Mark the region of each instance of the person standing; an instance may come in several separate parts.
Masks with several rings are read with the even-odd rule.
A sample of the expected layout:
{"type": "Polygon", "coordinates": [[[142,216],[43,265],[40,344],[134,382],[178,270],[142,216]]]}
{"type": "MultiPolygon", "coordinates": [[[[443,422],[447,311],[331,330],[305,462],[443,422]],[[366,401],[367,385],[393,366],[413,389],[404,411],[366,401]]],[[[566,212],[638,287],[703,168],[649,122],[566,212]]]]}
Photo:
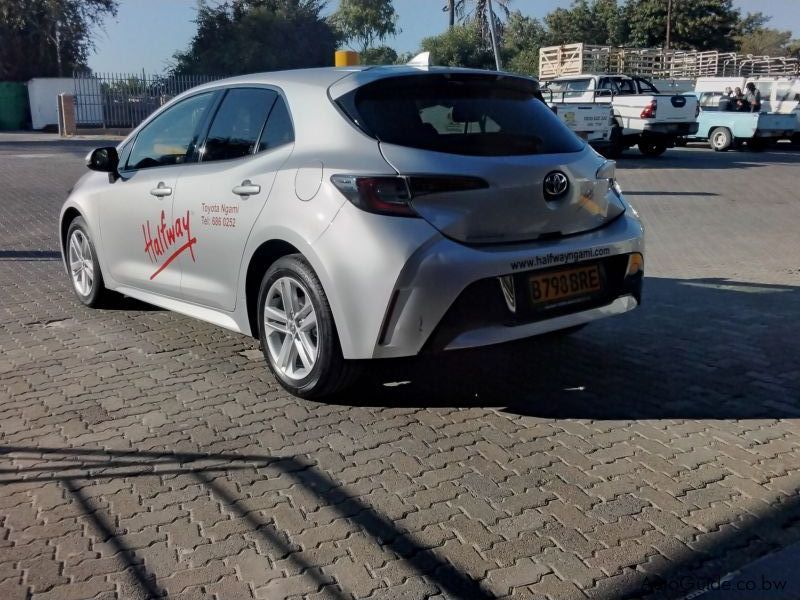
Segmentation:
{"type": "Polygon", "coordinates": [[[746,86],[747,92],[745,96],[746,101],[749,105],[750,112],[761,112],[761,94],[753,82],[748,82],[746,86]]]}

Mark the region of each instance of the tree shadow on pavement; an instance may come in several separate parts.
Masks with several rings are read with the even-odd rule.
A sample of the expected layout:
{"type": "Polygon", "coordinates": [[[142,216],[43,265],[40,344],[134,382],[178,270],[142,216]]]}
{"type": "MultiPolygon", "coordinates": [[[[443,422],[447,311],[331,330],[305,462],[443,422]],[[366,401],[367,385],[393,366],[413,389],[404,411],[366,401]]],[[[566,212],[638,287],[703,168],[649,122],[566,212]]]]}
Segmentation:
{"type": "Polygon", "coordinates": [[[142,598],[167,598],[167,592],[137,554],[126,542],[124,533],[115,528],[116,516],[108,514],[84,491],[92,482],[142,477],[191,475],[210,492],[214,499],[247,523],[249,530],[266,545],[294,564],[304,576],[311,578],[319,589],[324,589],[327,599],[344,600],[354,596],[320,572],[319,566],[308,561],[302,549],[288,542],[286,536],[276,528],[272,519],[263,520],[258,511],[247,507],[247,496],[233,493],[225,477],[237,471],[251,471],[254,481],[267,478],[257,470],[268,469],[288,478],[337,514],[353,523],[377,543],[406,562],[412,570],[431,581],[449,598],[464,600],[487,600],[493,597],[475,579],[460,571],[437,552],[416,540],[413,533],[399,529],[376,507],[368,505],[307,458],[290,456],[275,457],[258,454],[127,451],[0,445],[0,459],[24,459],[25,467],[0,467],[0,486],[57,482],[67,491],[102,541],[111,545],[124,563],[142,598]],[[30,464],[39,457],[45,465],[30,464]]]}
{"type": "Polygon", "coordinates": [[[649,278],[645,281],[643,305],[631,313],[594,323],[570,337],[546,336],[480,349],[425,355],[406,360],[376,361],[367,364],[368,373],[356,387],[333,399],[333,403],[358,406],[429,407],[496,407],[509,413],[549,418],[608,419],[697,419],[800,418],[800,383],[797,379],[797,358],[800,354],[800,287],[756,284],[719,279],[684,280],[649,278]]]}

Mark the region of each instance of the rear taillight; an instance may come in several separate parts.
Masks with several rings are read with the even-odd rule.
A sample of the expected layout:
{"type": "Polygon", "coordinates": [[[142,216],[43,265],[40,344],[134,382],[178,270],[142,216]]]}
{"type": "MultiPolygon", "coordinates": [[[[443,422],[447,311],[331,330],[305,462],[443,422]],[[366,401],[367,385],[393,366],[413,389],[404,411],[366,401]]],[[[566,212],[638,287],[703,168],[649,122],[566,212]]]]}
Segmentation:
{"type": "Polygon", "coordinates": [[[653,99],[642,111],[640,115],[641,118],[646,119],[655,118],[657,114],[657,100],[653,99]]]}
{"type": "Polygon", "coordinates": [[[381,177],[345,175],[333,175],[330,180],[348,200],[360,209],[373,213],[401,216],[414,217],[418,216],[410,206],[410,193],[405,180],[398,177],[381,177]]]}
{"type": "Polygon", "coordinates": [[[696,119],[699,117],[700,111],[700,107],[699,102],[698,102],[695,109],[695,117],[696,119]]]}
{"type": "Polygon", "coordinates": [[[489,185],[481,179],[472,177],[450,176],[379,176],[333,175],[330,180],[349,201],[362,210],[372,213],[395,216],[418,217],[411,205],[412,198],[426,195],[465,191],[485,188],[489,185]]]}

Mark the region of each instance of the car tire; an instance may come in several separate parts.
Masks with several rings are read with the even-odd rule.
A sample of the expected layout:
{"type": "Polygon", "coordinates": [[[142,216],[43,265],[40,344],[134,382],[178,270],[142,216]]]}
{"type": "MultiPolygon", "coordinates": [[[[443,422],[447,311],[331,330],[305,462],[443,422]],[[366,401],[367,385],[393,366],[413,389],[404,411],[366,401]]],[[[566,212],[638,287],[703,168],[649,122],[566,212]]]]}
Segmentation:
{"type": "Polygon", "coordinates": [[[66,266],[74,292],[81,303],[89,307],[96,308],[107,305],[113,293],[105,288],[97,253],[94,245],[89,234],[89,229],[83,217],[76,217],[70,223],[67,232],[64,254],[66,262],[66,266]]]}
{"type": "Polygon", "coordinates": [[[638,142],[639,151],[644,155],[648,157],[657,157],[662,155],[667,150],[667,146],[665,142],[647,140],[638,142]]]}
{"type": "Polygon", "coordinates": [[[733,137],[729,129],[724,127],[717,127],[712,130],[709,135],[709,144],[712,149],[718,152],[728,151],[733,143],[733,137]]]}
{"type": "Polygon", "coordinates": [[[623,138],[622,129],[618,126],[614,126],[609,137],[609,142],[603,154],[606,158],[612,159],[616,159],[620,157],[624,150],[622,138],[623,138]]]}
{"type": "Polygon", "coordinates": [[[748,149],[753,152],[761,152],[765,150],[769,146],[769,142],[767,140],[758,138],[752,138],[748,140],[747,145],[748,149]]]}
{"type": "Polygon", "coordinates": [[[800,133],[796,133],[792,135],[790,139],[791,143],[794,147],[800,147],[800,133]]]}
{"type": "Polygon", "coordinates": [[[305,398],[327,396],[342,390],[354,382],[359,372],[358,364],[344,359],[329,302],[316,273],[301,254],[293,254],[281,258],[271,265],[263,277],[258,298],[258,315],[261,346],[267,363],[280,384],[292,394],[305,398]]]}

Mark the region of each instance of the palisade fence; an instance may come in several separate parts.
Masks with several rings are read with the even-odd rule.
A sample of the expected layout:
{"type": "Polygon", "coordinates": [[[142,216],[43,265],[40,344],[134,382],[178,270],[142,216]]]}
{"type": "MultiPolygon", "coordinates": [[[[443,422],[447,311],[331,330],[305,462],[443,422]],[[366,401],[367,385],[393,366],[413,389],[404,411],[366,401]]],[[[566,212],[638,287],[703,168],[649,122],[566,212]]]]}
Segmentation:
{"type": "Polygon", "coordinates": [[[83,128],[98,128],[131,129],[135,127],[153,112],[177,95],[196,86],[219,79],[219,76],[196,75],[167,75],[111,73],[85,73],[75,72],[73,76],[75,88],[76,126],[83,128]]]}

